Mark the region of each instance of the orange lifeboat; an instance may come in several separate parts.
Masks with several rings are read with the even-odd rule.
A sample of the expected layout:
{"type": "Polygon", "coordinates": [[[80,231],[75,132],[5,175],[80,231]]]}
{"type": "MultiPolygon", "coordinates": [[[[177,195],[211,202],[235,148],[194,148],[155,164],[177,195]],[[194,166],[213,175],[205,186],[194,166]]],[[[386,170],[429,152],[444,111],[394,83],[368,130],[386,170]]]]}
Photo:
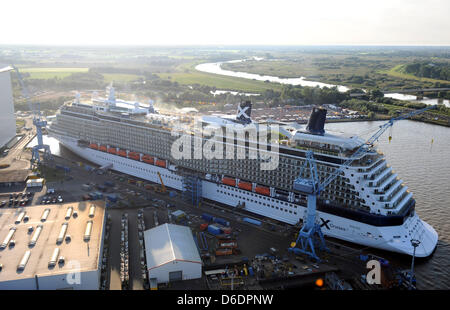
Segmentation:
{"type": "Polygon", "coordinates": [[[255,192],[259,194],[266,195],[266,196],[270,196],[270,188],[262,186],[256,186],[255,188],[255,192]]]}
{"type": "Polygon", "coordinates": [[[100,145],[99,148],[99,150],[103,152],[107,152],[107,146],[105,145],[100,145]]]}
{"type": "Polygon", "coordinates": [[[140,153],[134,152],[128,152],[128,158],[139,161],[140,159],[140,153]]]}
{"type": "Polygon", "coordinates": [[[117,149],[113,147],[109,147],[107,150],[108,153],[116,155],[117,153],[117,149]]]}
{"type": "Polygon", "coordinates": [[[92,149],[98,150],[98,145],[94,143],[92,143],[88,146],[92,149]]]}
{"type": "Polygon", "coordinates": [[[119,148],[118,155],[123,157],[127,157],[127,153],[126,150],[120,149],[119,148]]]}
{"type": "Polygon", "coordinates": [[[238,186],[239,188],[249,191],[253,190],[252,189],[252,183],[248,182],[239,181],[238,186]]]}
{"type": "Polygon", "coordinates": [[[148,164],[152,164],[153,166],[154,162],[154,158],[152,156],[148,155],[143,155],[141,160],[146,163],[148,164]]]}
{"type": "Polygon", "coordinates": [[[155,163],[156,165],[161,167],[166,168],[166,161],[164,160],[157,159],[155,163]]]}
{"type": "Polygon", "coordinates": [[[231,178],[226,177],[222,178],[222,183],[228,185],[232,186],[236,186],[236,179],[232,178],[231,178]]]}

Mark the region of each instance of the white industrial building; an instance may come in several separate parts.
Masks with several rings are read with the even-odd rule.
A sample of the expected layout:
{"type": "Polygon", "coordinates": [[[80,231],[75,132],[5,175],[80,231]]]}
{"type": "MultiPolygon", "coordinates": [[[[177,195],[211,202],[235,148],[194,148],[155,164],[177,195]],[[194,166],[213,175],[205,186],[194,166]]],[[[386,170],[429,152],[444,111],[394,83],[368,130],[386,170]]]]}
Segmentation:
{"type": "Polygon", "coordinates": [[[202,277],[202,262],[191,230],[189,227],[170,224],[164,224],[144,232],[144,237],[146,253],[147,266],[150,280],[156,279],[157,283],[166,283],[174,281],[197,279],[202,277]]]}
{"type": "Polygon", "coordinates": [[[59,289],[82,290],[99,290],[100,282],[105,214],[105,201],[89,201],[51,205],[33,206],[17,208],[2,208],[0,212],[0,290],[52,290],[59,289]]]}
{"type": "Polygon", "coordinates": [[[11,81],[10,74],[12,67],[8,66],[2,66],[0,63],[0,148],[9,142],[16,134],[16,126],[14,112],[14,107],[11,81]]]}

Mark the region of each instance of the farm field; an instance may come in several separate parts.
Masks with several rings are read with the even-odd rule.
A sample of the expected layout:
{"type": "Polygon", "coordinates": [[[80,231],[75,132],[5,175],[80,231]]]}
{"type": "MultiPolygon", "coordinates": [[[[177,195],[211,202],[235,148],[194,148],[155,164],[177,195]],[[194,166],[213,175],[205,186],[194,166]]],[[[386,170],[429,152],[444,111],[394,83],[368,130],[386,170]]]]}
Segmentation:
{"type": "Polygon", "coordinates": [[[29,79],[48,79],[59,78],[61,79],[71,75],[73,73],[84,72],[88,72],[89,68],[83,67],[27,67],[23,68],[20,68],[20,72],[25,73],[29,73],[29,79]]]}

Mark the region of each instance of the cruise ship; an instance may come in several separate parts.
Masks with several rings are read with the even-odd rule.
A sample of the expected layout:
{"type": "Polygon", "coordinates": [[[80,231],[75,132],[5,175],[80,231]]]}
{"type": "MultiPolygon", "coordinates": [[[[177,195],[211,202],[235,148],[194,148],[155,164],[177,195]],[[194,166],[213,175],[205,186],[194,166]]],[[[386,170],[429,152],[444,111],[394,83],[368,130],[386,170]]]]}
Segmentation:
{"type": "Polygon", "coordinates": [[[116,99],[114,89],[110,87],[108,97],[82,102],[79,97],[61,107],[48,129],[49,134],[70,150],[82,157],[101,166],[160,184],[158,172],[166,186],[181,191],[195,203],[200,199],[213,201],[293,225],[300,225],[306,217],[306,194],[293,191],[293,182],[298,177],[308,149],[313,151],[320,179],[324,179],[338,169],[363,144],[368,150],[357,158],[329,185],[323,190],[317,200],[317,223],[321,224],[323,235],[366,246],[413,256],[412,238],[421,241],[414,254],[418,257],[426,257],[432,254],[437,244],[438,235],[432,227],[420,219],[415,210],[415,201],[408,188],[387,163],[382,153],[356,136],[350,137],[325,132],[326,109],[314,108],[307,125],[291,124],[280,124],[276,132],[266,129],[267,140],[254,140],[251,134],[238,135],[250,127],[258,129],[265,127],[251,119],[251,103],[247,101],[240,104],[236,115],[217,115],[189,116],[181,114],[156,112],[151,102],[147,104],[116,99]],[[225,156],[208,158],[197,151],[209,143],[215,153],[241,155],[238,160],[225,156]],[[277,158],[276,167],[269,169],[260,168],[271,159],[277,158]],[[195,137],[180,148],[173,146],[180,142],[181,137],[195,137]],[[213,126],[214,130],[197,135],[198,129],[213,126]],[[174,149],[181,152],[192,156],[174,156],[174,149]],[[225,134],[225,128],[235,130],[231,137],[225,134]],[[218,134],[218,129],[224,129],[223,135],[218,134]]]}

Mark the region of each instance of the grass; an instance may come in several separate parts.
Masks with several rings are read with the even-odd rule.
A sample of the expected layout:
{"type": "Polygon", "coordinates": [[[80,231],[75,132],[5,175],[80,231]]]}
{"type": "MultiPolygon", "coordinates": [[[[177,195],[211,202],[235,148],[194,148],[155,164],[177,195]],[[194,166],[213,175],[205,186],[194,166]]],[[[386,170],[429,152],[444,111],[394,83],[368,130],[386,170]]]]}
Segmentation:
{"type": "Polygon", "coordinates": [[[80,72],[88,72],[88,68],[70,67],[36,67],[32,68],[22,68],[19,70],[23,73],[30,73],[30,79],[42,79],[65,78],[73,73],[80,72]]]}
{"type": "Polygon", "coordinates": [[[384,71],[380,71],[380,73],[389,75],[395,77],[405,79],[416,80],[422,82],[428,82],[437,83],[435,82],[444,83],[448,83],[448,81],[436,79],[419,77],[415,76],[416,75],[408,74],[401,71],[404,69],[404,65],[400,64],[401,65],[397,65],[389,70],[384,71]]]}
{"type": "Polygon", "coordinates": [[[215,87],[218,89],[255,93],[261,93],[268,89],[279,90],[282,88],[281,84],[273,83],[268,83],[260,81],[246,79],[219,75],[190,70],[187,72],[164,73],[158,74],[162,79],[168,79],[174,82],[178,82],[180,84],[190,85],[197,84],[215,87]]]}

